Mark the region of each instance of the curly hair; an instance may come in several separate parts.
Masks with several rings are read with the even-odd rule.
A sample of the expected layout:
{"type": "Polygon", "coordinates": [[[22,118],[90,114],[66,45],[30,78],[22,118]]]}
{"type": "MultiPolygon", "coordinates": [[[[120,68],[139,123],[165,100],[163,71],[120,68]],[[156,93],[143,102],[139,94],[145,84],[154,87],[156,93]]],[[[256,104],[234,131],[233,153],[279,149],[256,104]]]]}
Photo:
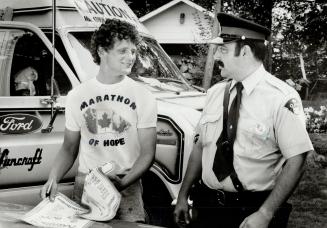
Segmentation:
{"type": "Polygon", "coordinates": [[[98,48],[101,47],[107,51],[113,48],[114,44],[117,39],[121,41],[122,40],[130,40],[133,44],[137,45],[140,41],[140,37],[138,32],[135,27],[131,24],[127,22],[121,20],[115,19],[107,19],[99,28],[99,29],[94,32],[91,39],[91,53],[93,57],[94,62],[99,65],[100,63],[100,57],[98,54],[98,48]]]}

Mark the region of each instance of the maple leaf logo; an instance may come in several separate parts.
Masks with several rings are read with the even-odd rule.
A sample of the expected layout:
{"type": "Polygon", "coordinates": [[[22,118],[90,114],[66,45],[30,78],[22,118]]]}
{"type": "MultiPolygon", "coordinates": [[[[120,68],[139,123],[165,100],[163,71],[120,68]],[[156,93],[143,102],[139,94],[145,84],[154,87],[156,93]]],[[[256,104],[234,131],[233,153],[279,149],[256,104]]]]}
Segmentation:
{"type": "Polygon", "coordinates": [[[83,115],[86,123],[86,126],[90,133],[96,134],[111,133],[116,134],[120,134],[127,130],[132,125],[123,118],[112,110],[98,110],[90,108],[88,108],[83,115]]]}
{"type": "Polygon", "coordinates": [[[109,116],[108,115],[106,112],[102,114],[102,119],[100,119],[99,118],[98,123],[101,127],[102,128],[109,128],[111,123],[111,119],[107,117],[109,116]]]}
{"type": "Polygon", "coordinates": [[[91,133],[96,134],[97,132],[97,121],[95,113],[96,113],[95,109],[88,108],[84,114],[83,116],[84,116],[86,123],[86,125],[88,129],[91,133]]]}
{"type": "Polygon", "coordinates": [[[121,133],[127,130],[131,125],[125,120],[121,117],[119,115],[119,121],[113,122],[113,127],[112,125],[113,130],[118,131],[116,132],[121,133]]]}

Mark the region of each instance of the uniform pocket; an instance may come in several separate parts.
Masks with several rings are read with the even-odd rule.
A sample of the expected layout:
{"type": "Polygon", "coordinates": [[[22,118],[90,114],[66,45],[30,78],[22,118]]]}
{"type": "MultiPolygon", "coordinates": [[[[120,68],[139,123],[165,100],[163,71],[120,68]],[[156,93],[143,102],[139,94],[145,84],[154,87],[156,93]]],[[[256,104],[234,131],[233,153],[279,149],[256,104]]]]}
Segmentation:
{"type": "Polygon", "coordinates": [[[273,146],[272,141],[272,135],[271,128],[269,125],[269,120],[265,121],[265,122],[253,119],[241,119],[238,124],[237,139],[244,149],[245,152],[251,157],[257,157],[262,156],[264,152],[270,150],[273,146]]]}
{"type": "Polygon", "coordinates": [[[212,143],[216,143],[216,141],[218,138],[222,130],[222,113],[218,113],[216,114],[205,114],[202,118],[200,122],[200,123],[202,126],[202,139],[203,147],[210,145],[212,143]]]}

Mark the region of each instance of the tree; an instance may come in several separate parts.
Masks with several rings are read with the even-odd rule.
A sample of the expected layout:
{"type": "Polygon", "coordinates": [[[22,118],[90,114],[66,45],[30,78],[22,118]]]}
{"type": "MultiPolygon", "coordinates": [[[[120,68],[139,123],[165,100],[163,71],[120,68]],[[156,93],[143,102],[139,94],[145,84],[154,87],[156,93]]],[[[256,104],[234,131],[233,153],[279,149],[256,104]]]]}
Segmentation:
{"type": "Polygon", "coordinates": [[[154,10],[171,1],[169,0],[140,0],[136,1],[126,1],[129,6],[139,18],[154,10]]]}
{"type": "MultiPolygon", "coordinates": [[[[214,11],[215,13],[215,20],[216,18],[217,12],[225,12],[240,16],[241,17],[253,21],[269,28],[271,28],[272,18],[272,13],[273,1],[261,0],[237,1],[224,1],[217,0],[214,11]],[[223,10],[220,9],[223,4],[223,10]]],[[[203,87],[206,91],[210,87],[211,83],[212,76],[214,63],[213,62],[213,54],[214,49],[213,45],[210,45],[208,50],[205,71],[203,81],[203,87]]],[[[213,21],[212,33],[213,37],[217,36],[218,22],[213,21]]],[[[205,1],[199,0],[198,4],[206,5],[206,7],[212,8],[212,4],[216,2],[212,1],[205,1]]],[[[267,61],[266,68],[270,69],[271,61],[267,61]]],[[[267,52],[269,53],[267,60],[271,60],[271,52],[267,52]]],[[[269,46],[268,50],[271,50],[271,47],[269,46]]],[[[218,81],[220,78],[218,75],[218,81]]]]}
{"type": "MultiPolygon", "coordinates": [[[[249,0],[245,1],[237,0],[231,0],[229,1],[222,1],[222,12],[230,13],[256,22],[266,27],[271,28],[272,32],[271,48],[269,48],[270,54],[268,58],[269,62],[265,64],[266,68],[278,77],[284,80],[291,78],[295,81],[301,79],[304,71],[310,81],[314,81],[317,79],[327,77],[327,47],[327,38],[324,33],[327,29],[327,7],[326,0],[282,0],[278,1],[274,0],[249,0]],[[303,60],[302,71],[299,63],[303,60]]],[[[142,16],[169,2],[169,0],[143,0],[139,1],[130,1],[131,8],[136,12],[138,16],[142,16]]],[[[205,8],[209,11],[213,12],[216,0],[193,0],[193,2],[205,8]]],[[[208,47],[203,46],[199,54],[204,60],[207,55],[208,47]]],[[[215,75],[217,70],[214,70],[214,74],[212,78],[213,83],[220,79],[219,75],[215,75]]],[[[201,26],[205,30],[208,30],[206,26],[201,26]]],[[[203,31],[203,34],[207,34],[207,31],[203,31]]]]}
{"type": "Polygon", "coordinates": [[[273,73],[280,78],[284,80],[290,78],[294,81],[301,79],[303,74],[301,71],[300,64],[301,56],[303,56],[304,65],[307,77],[311,81],[327,76],[327,71],[326,66],[327,62],[326,51],[327,39],[325,36],[325,31],[327,28],[327,5],[322,1],[302,1],[281,1],[275,4],[274,8],[273,29],[274,36],[273,45],[273,73]]]}
{"type": "MultiPolygon", "coordinates": [[[[213,55],[214,57],[215,46],[211,44],[210,46],[209,44],[209,49],[207,55],[205,69],[205,71],[203,79],[202,87],[206,90],[210,88],[212,77],[214,66],[214,62],[213,55]]],[[[220,32],[219,24],[217,19],[217,15],[221,10],[221,0],[217,0],[216,3],[214,11],[214,16],[212,28],[212,38],[213,38],[217,37],[220,32]]]]}

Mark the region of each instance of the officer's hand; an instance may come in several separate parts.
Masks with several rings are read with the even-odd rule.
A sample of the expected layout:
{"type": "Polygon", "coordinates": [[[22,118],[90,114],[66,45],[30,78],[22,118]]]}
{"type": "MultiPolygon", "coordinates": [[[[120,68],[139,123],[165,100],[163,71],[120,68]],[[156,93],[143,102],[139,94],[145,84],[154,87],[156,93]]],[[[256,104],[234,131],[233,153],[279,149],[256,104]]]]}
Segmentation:
{"type": "Polygon", "coordinates": [[[57,194],[58,189],[58,185],[56,181],[54,179],[50,178],[49,178],[47,182],[44,185],[41,190],[41,192],[40,194],[42,199],[46,199],[44,198],[49,197],[50,201],[53,202],[56,194],[57,194]]]}
{"type": "Polygon", "coordinates": [[[240,228],[268,228],[270,222],[272,218],[273,217],[268,216],[259,210],[245,218],[243,222],[241,223],[240,228]]]}
{"type": "Polygon", "coordinates": [[[174,218],[175,222],[178,226],[179,227],[184,227],[190,223],[189,208],[188,204],[187,199],[178,199],[177,203],[175,207],[174,214],[174,218]]]}

